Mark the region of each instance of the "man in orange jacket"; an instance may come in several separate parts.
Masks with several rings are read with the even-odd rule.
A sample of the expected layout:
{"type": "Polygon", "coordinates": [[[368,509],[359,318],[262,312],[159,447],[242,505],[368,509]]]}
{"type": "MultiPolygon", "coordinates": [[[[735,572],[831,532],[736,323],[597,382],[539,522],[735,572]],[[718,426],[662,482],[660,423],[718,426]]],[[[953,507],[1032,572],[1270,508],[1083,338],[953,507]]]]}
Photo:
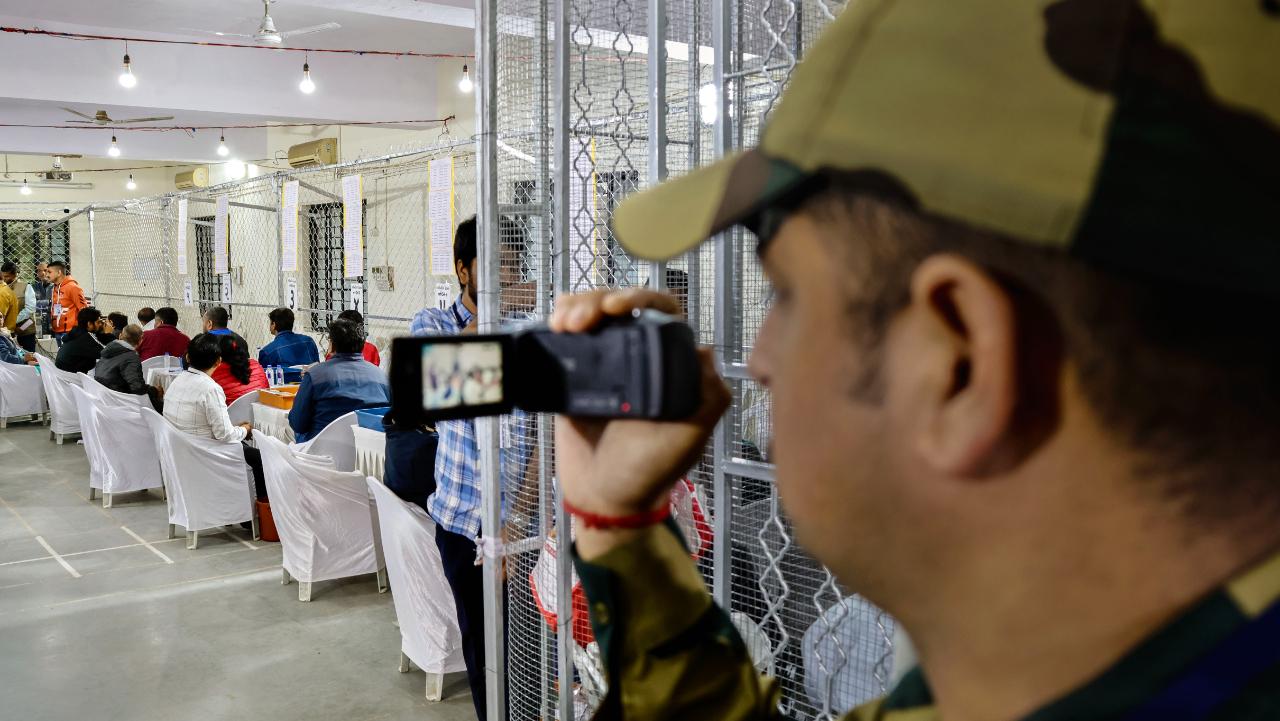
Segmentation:
{"type": "Polygon", "coordinates": [[[65,262],[56,259],[48,264],[48,277],[53,286],[50,313],[52,317],[52,329],[59,346],[61,346],[64,336],[75,327],[79,311],[90,305],[79,283],[68,274],[65,262]]]}

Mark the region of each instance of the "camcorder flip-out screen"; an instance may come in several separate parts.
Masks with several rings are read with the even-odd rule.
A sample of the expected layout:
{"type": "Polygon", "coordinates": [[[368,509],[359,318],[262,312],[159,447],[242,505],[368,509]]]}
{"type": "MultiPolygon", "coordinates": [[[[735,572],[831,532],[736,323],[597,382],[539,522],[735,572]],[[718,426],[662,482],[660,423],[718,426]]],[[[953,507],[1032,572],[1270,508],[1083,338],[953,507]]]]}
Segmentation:
{"type": "Polygon", "coordinates": [[[434,421],[504,414],[514,409],[601,418],[681,419],[692,415],[700,405],[701,371],[692,330],[686,324],[664,314],[649,311],[608,323],[593,332],[582,334],[557,334],[542,326],[509,334],[438,336],[394,339],[392,350],[392,414],[398,423],[417,425],[434,421]]]}

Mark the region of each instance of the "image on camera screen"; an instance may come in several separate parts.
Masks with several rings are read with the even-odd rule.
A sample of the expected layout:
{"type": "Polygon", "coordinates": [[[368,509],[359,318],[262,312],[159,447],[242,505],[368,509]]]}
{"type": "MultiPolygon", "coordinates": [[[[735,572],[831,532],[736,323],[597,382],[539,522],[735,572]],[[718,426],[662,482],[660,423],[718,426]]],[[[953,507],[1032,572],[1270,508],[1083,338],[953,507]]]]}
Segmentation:
{"type": "Polygon", "coordinates": [[[422,348],[422,377],[423,409],[430,410],[503,403],[502,346],[498,342],[455,343],[425,344],[422,348]]]}

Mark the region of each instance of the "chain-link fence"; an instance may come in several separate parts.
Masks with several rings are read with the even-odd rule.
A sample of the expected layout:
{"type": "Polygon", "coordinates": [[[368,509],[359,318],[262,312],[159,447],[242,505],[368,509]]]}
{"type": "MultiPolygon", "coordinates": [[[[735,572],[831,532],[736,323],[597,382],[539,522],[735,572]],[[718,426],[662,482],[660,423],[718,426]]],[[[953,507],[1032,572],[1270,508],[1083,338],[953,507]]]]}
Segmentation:
{"type": "MultiPolygon", "coordinates": [[[[682,485],[709,523],[688,535],[709,584],[744,636],[758,668],[782,680],[784,712],[796,719],[830,718],[885,691],[891,676],[893,621],[860,598],[848,596],[829,572],[799,549],[777,499],[768,454],[772,426],[770,398],[746,373],[746,362],[768,307],[767,285],[754,253],[754,239],[741,229],[668,264],[641,263],[627,256],[611,233],[613,211],[628,194],[670,175],[684,173],[735,148],[752,146],[805,48],[842,7],[826,0],[498,0],[491,25],[481,24],[481,61],[494,63],[494,99],[487,118],[482,111],[481,174],[495,175],[491,231],[481,233],[500,271],[501,292],[491,306],[481,303],[481,317],[546,316],[555,294],[605,287],[662,286],[676,295],[701,341],[715,345],[734,392],[734,403],[703,458],[682,485]]],[[[489,631],[505,641],[506,711],[490,709],[491,718],[525,719],[582,718],[603,692],[597,654],[568,559],[556,537],[566,519],[555,511],[554,458],[549,418],[516,424],[536,445],[535,462],[514,470],[504,463],[500,485],[521,498],[514,518],[506,518],[508,575],[505,590],[505,631],[490,617],[489,631]]],[[[510,436],[505,433],[491,441],[509,451],[510,436]]]]}

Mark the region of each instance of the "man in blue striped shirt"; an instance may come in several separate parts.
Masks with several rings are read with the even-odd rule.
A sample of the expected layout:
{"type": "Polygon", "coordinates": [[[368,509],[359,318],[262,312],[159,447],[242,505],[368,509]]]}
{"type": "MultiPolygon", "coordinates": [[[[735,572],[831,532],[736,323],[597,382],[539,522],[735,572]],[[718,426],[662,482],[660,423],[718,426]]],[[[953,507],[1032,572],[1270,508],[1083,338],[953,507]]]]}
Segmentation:
{"type": "MultiPolygon", "coordinates": [[[[435,490],[427,500],[427,510],[438,526],[435,536],[445,574],[454,595],[467,670],[475,708],[480,721],[486,720],[484,665],[484,600],[481,568],[475,565],[476,553],[475,539],[481,535],[481,481],[479,473],[479,455],[474,420],[466,419],[437,422],[438,441],[435,464],[435,490]]],[[[454,251],[455,269],[462,292],[452,305],[445,309],[427,308],[419,312],[411,321],[410,332],[414,336],[474,334],[477,327],[476,313],[478,294],[476,279],[476,221],[473,217],[461,223],[455,232],[454,251]]],[[[524,480],[532,450],[532,422],[523,414],[517,412],[501,419],[502,450],[499,463],[504,487],[517,487],[524,480]]],[[[510,492],[504,490],[503,506],[505,510],[510,492]]]]}

